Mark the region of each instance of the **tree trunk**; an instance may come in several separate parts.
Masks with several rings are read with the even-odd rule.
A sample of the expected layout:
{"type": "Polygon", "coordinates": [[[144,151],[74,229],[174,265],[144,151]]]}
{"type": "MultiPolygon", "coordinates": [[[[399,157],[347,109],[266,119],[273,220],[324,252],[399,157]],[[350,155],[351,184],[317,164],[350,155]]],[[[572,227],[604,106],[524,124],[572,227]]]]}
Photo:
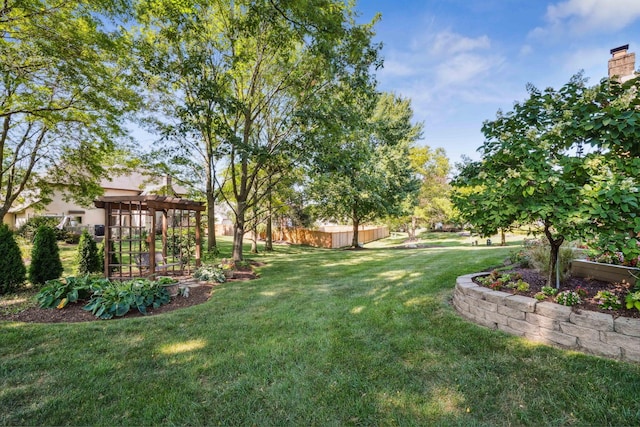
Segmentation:
{"type": "Polygon", "coordinates": [[[506,234],[504,230],[505,229],[501,229],[501,246],[506,246],[506,234]]]}
{"type": "Polygon", "coordinates": [[[358,219],[354,217],[353,222],[353,232],[352,247],[357,249],[358,245],[358,235],[359,223],[358,219]]]}
{"type": "Polygon", "coordinates": [[[243,261],[243,241],[245,230],[245,202],[238,202],[237,206],[236,217],[234,224],[234,235],[232,251],[232,257],[234,261],[243,261]]]}
{"type": "MultiPolygon", "coordinates": [[[[561,236],[556,239],[554,239],[552,234],[550,230],[550,224],[545,224],[544,234],[547,238],[550,245],[549,275],[547,282],[547,286],[554,286],[557,265],[559,250],[561,246],[564,241],[564,236],[561,236]]],[[[559,288],[559,277],[555,286],[557,288],[559,288]]]]}
{"type": "Polygon", "coordinates": [[[268,198],[267,197],[268,209],[266,222],[265,241],[265,251],[273,251],[272,234],[272,196],[271,189],[269,189],[268,198]]]}
{"type": "Polygon", "coordinates": [[[215,233],[215,199],[211,193],[207,192],[207,227],[208,231],[207,238],[207,248],[208,252],[217,253],[217,243],[215,233]]]}

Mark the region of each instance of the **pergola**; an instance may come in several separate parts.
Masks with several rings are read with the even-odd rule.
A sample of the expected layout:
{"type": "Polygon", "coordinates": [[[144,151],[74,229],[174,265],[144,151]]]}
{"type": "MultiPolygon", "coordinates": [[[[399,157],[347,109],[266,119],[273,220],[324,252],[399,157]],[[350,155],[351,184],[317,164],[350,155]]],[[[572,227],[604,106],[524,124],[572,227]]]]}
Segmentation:
{"type": "Polygon", "coordinates": [[[201,258],[201,213],[205,208],[204,203],[168,196],[145,195],[143,196],[104,196],[94,201],[95,207],[105,209],[104,225],[104,271],[105,277],[121,279],[159,275],[183,275],[185,270],[189,271],[200,266],[201,258]]]}

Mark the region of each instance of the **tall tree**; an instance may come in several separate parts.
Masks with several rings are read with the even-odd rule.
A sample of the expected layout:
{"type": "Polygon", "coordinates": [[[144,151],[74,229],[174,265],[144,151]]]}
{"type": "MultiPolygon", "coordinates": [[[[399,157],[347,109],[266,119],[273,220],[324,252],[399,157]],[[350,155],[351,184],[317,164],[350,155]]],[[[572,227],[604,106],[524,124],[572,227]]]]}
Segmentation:
{"type": "Polygon", "coordinates": [[[7,0],[0,5],[0,132],[0,217],[4,216],[13,204],[26,198],[46,200],[56,186],[67,190],[67,194],[82,203],[87,203],[101,191],[96,178],[104,175],[104,167],[116,147],[118,138],[126,134],[122,126],[123,116],[133,110],[137,97],[130,89],[129,75],[119,63],[128,50],[125,38],[117,31],[107,31],[100,18],[112,18],[126,9],[125,1],[56,1],[44,0],[16,1],[7,0]]]}
{"type": "Polygon", "coordinates": [[[550,247],[550,274],[547,283],[552,284],[560,245],[569,237],[605,237],[613,245],[638,255],[635,234],[640,232],[638,181],[639,154],[640,118],[637,82],[632,81],[623,85],[607,80],[592,88],[587,87],[583,78],[578,74],[559,90],[549,88],[542,92],[529,84],[529,96],[524,102],[516,103],[513,110],[505,114],[499,112],[496,120],[484,123],[483,130],[486,140],[480,150],[483,156],[482,162],[468,164],[456,178],[454,201],[464,217],[484,233],[494,232],[515,223],[540,224],[550,247]],[[593,148],[585,155],[583,151],[585,144],[593,148]]]}
{"type": "MultiPolygon", "coordinates": [[[[218,169],[228,171],[220,180],[230,182],[227,200],[233,211],[234,221],[233,259],[242,260],[242,241],[255,205],[259,204],[277,180],[273,178],[300,161],[312,148],[303,136],[301,123],[315,105],[335,82],[354,77],[368,79],[370,66],[377,58],[376,49],[371,46],[371,25],[355,25],[351,5],[337,0],[327,0],[275,2],[269,0],[203,1],[183,1],[178,5],[171,1],[141,2],[141,11],[146,17],[148,24],[144,33],[150,45],[169,46],[168,61],[151,59],[173,73],[174,58],[189,65],[188,76],[211,75],[210,81],[196,87],[193,104],[183,104],[189,119],[183,129],[184,117],[172,115],[179,124],[173,127],[180,136],[192,135],[203,151],[212,150],[214,161],[208,161],[206,167],[212,175],[216,169],[215,160],[222,159],[223,165],[218,169]],[[208,120],[214,125],[210,142],[204,135],[202,123],[208,120]],[[192,51],[182,48],[191,45],[191,40],[195,40],[192,51]],[[202,44],[213,46],[208,50],[199,49],[202,44]],[[268,184],[257,182],[267,178],[268,184]]],[[[179,76],[178,96],[186,96],[190,79],[179,76]]],[[[207,185],[208,200],[213,189],[207,185]]]]}
{"type": "Polygon", "coordinates": [[[432,227],[438,222],[443,223],[449,221],[452,215],[452,207],[449,196],[450,188],[448,181],[450,169],[449,161],[443,148],[432,149],[426,145],[421,147],[412,147],[409,155],[411,166],[420,182],[420,188],[419,192],[406,200],[406,206],[407,215],[401,218],[407,231],[410,239],[415,239],[418,225],[425,223],[432,227]]]}
{"type": "Polygon", "coordinates": [[[319,158],[311,177],[312,183],[311,189],[319,211],[327,218],[350,221],[353,227],[353,248],[358,246],[358,231],[361,224],[372,219],[402,214],[403,200],[409,195],[417,192],[419,184],[410,166],[409,151],[412,145],[421,136],[421,125],[415,125],[411,122],[413,114],[409,100],[386,93],[380,95],[373,109],[368,111],[366,105],[360,110],[363,114],[358,122],[348,131],[341,134],[343,139],[339,145],[319,158]]]}

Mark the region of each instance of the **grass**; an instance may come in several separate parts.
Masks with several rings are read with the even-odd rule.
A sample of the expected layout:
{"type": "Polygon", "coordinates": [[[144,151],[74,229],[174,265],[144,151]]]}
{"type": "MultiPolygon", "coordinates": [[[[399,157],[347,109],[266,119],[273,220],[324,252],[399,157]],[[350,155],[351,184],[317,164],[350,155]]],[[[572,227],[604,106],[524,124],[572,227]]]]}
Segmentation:
{"type": "MultiPolygon", "coordinates": [[[[640,366],[556,349],[476,326],[459,318],[448,302],[457,276],[497,265],[507,256],[508,248],[465,245],[462,238],[457,246],[409,250],[377,249],[349,251],[277,246],[275,253],[253,256],[264,263],[259,280],[221,284],[206,304],[158,316],[74,324],[42,325],[0,321],[0,425],[468,425],[637,425],[640,421],[637,397],[640,386],[640,366]]],[[[224,252],[230,242],[222,241],[224,252]]]]}

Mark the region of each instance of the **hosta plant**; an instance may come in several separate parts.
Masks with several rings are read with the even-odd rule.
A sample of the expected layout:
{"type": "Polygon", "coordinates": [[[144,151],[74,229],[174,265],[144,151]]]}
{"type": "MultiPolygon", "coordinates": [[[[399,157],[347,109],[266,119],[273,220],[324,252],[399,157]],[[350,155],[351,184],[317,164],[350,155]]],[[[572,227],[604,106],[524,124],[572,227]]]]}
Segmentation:
{"type": "Polygon", "coordinates": [[[122,316],[129,312],[131,308],[137,308],[139,312],[146,314],[147,307],[157,308],[170,301],[170,295],[166,288],[158,283],[150,281],[146,279],[137,279],[124,282],[109,282],[104,286],[95,290],[88,304],[82,308],[90,312],[100,319],[109,319],[122,316]]]}
{"type": "Polygon", "coordinates": [[[93,280],[87,275],[82,277],[69,277],[65,279],[56,279],[45,282],[45,286],[40,290],[36,296],[36,300],[41,308],[54,308],[63,309],[67,304],[76,302],[80,300],[88,298],[92,292],[92,286],[93,280]]]}
{"type": "Polygon", "coordinates": [[[220,283],[224,283],[226,280],[226,276],[224,270],[221,268],[209,266],[203,266],[194,271],[194,278],[198,279],[198,280],[210,282],[213,281],[220,283]]]}

